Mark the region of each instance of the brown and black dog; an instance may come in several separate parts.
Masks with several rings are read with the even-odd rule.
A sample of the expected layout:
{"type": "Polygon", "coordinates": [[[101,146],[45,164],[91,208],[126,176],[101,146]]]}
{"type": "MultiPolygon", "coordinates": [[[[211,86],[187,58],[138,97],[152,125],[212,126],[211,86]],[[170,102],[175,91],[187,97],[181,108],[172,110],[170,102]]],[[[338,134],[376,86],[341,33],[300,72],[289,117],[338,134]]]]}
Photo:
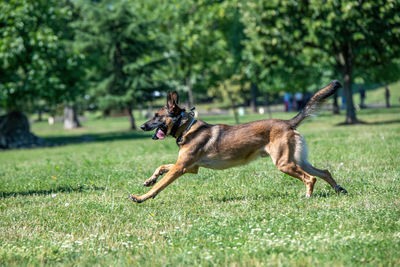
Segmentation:
{"type": "Polygon", "coordinates": [[[326,99],[337,91],[341,86],[338,81],[333,81],[331,84],[317,92],[308,102],[301,112],[289,120],[270,119],[251,122],[234,126],[220,124],[212,125],[197,119],[183,108],[179,106],[179,98],[176,92],[168,92],[166,106],[157,111],[152,119],[143,124],[141,128],[145,131],[150,131],[156,129],[153,139],[163,139],[170,135],[176,138],[179,149],[179,154],[176,163],[163,165],[156,169],[153,175],[143,183],[144,187],[155,184],[153,188],[142,196],[131,195],[130,199],[139,203],[154,197],[161,191],[184,173],[197,173],[200,167],[215,169],[224,169],[239,165],[245,164],[258,157],[271,156],[273,162],[279,170],[293,177],[300,179],[306,185],[306,198],[311,196],[317,176],[329,183],[336,192],[347,193],[345,189],[336,183],[329,171],[315,168],[307,161],[307,150],[304,137],[296,129],[301,122],[320,106],[326,99]],[[166,175],[156,184],[157,179],[166,172],[166,175]]]}

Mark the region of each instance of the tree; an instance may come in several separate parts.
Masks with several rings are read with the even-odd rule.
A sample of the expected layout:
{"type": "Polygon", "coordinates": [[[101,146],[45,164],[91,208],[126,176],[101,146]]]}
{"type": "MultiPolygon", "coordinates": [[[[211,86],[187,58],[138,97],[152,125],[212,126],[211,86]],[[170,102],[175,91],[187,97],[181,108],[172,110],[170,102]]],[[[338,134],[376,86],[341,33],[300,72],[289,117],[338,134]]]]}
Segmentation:
{"type": "Polygon", "coordinates": [[[245,79],[239,75],[234,75],[228,79],[224,79],[217,82],[216,86],[211,86],[208,92],[210,96],[216,97],[223,101],[224,100],[228,100],[228,102],[231,107],[232,111],[234,115],[235,123],[239,125],[239,118],[237,110],[237,106],[238,102],[243,102],[243,92],[250,87],[249,83],[245,83],[245,79]]]}
{"type": "Polygon", "coordinates": [[[215,61],[219,58],[221,49],[225,44],[222,33],[218,28],[218,17],[221,12],[220,3],[211,1],[178,0],[170,2],[168,16],[166,17],[168,33],[171,39],[170,51],[174,58],[171,65],[171,72],[170,76],[174,81],[173,85],[181,88],[188,92],[188,104],[191,108],[194,104],[194,88],[198,91],[206,92],[207,88],[212,81],[210,68],[214,65],[215,61]]]}
{"type": "Polygon", "coordinates": [[[166,87],[161,79],[162,75],[157,69],[159,65],[166,62],[167,55],[163,54],[163,35],[159,31],[159,19],[157,9],[150,8],[151,1],[103,1],[99,3],[86,1],[80,4],[82,18],[75,24],[78,30],[76,46],[87,55],[89,67],[88,77],[93,88],[92,93],[98,101],[98,105],[103,109],[117,108],[126,109],[129,115],[131,129],[136,129],[135,120],[133,113],[133,109],[137,103],[147,95],[146,91],[150,91],[166,87]]]}
{"type": "Polygon", "coordinates": [[[311,0],[306,2],[298,2],[302,9],[304,17],[301,22],[307,27],[307,33],[304,37],[304,44],[309,47],[319,50],[330,58],[331,69],[342,75],[344,93],[346,100],[346,118],[345,123],[355,123],[358,121],[356,115],[353,102],[352,86],[353,76],[357,69],[368,69],[387,64],[400,53],[399,48],[400,33],[399,29],[400,19],[398,15],[400,12],[400,1],[396,0],[389,1],[383,0],[366,0],[362,1],[348,0],[337,0],[321,1],[311,0]]]}
{"type": "MultiPolygon", "coordinates": [[[[67,101],[71,101],[78,95],[82,93],[80,80],[82,55],[69,48],[67,40],[70,40],[71,34],[69,23],[72,18],[71,1],[28,1],[17,0],[0,2],[0,26],[2,30],[2,37],[0,41],[0,104],[7,112],[16,111],[25,111],[39,101],[43,101],[48,105],[53,105],[67,101]]],[[[21,125],[23,121],[28,121],[20,114],[10,119],[4,118],[3,122],[13,123],[21,125]],[[22,119],[19,123],[17,118],[22,119]]],[[[23,133],[30,127],[21,127],[23,133]]],[[[3,126],[3,133],[7,131],[7,127],[3,126]]],[[[14,128],[13,124],[8,127],[14,128]]]]}
{"type": "Polygon", "coordinates": [[[354,73],[359,69],[365,70],[383,65],[388,65],[399,53],[400,30],[399,32],[400,17],[396,14],[400,13],[400,2],[396,0],[388,1],[374,1],[336,0],[318,1],[314,0],[306,1],[246,1],[243,5],[243,23],[246,27],[245,56],[249,63],[249,73],[253,80],[259,80],[258,85],[262,87],[292,87],[301,88],[306,83],[310,83],[313,87],[323,76],[326,69],[332,76],[342,75],[344,93],[346,100],[346,123],[356,123],[357,119],[354,107],[351,87],[354,73]]]}
{"type": "Polygon", "coordinates": [[[248,1],[240,5],[241,21],[245,27],[244,32],[246,37],[243,41],[244,46],[243,57],[246,62],[246,68],[245,72],[253,84],[257,84],[257,87],[265,94],[281,91],[303,91],[316,85],[321,76],[312,65],[307,65],[307,58],[303,53],[302,39],[306,30],[301,21],[303,17],[303,8],[294,1],[276,1],[278,0],[264,1],[248,1]]]}

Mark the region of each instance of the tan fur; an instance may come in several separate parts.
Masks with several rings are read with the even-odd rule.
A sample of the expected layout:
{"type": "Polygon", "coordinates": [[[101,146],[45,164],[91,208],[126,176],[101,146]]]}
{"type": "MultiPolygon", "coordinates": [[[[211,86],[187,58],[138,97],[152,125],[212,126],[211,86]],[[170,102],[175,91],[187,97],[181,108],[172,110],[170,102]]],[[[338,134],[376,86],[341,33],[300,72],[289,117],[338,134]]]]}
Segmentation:
{"type": "MultiPolygon", "coordinates": [[[[346,192],[335,182],[328,170],[320,170],[312,166],[307,159],[307,149],[304,137],[291,125],[289,121],[274,119],[269,119],[231,126],[221,124],[211,125],[199,120],[182,136],[182,140],[178,144],[180,148],[177,163],[160,166],[149,179],[144,182],[145,187],[155,184],[150,191],[141,196],[131,195],[132,200],[139,203],[157,195],[161,191],[180,176],[186,173],[197,173],[199,167],[215,169],[224,169],[245,164],[261,156],[264,157],[270,155],[274,163],[279,170],[302,181],[306,187],[306,197],[311,196],[316,180],[315,176],[320,177],[330,184],[337,192],[346,192]],[[165,173],[167,174],[156,184],[157,178],[165,173]]],[[[168,129],[167,133],[170,134],[173,123],[167,115],[171,113],[178,113],[182,111],[173,109],[182,109],[175,103],[168,100],[168,105],[157,112],[158,118],[163,117],[168,129]]],[[[192,118],[189,114],[185,113],[182,123],[177,132],[180,134],[184,132],[192,118]]],[[[146,123],[151,124],[155,118],[146,123]]]]}

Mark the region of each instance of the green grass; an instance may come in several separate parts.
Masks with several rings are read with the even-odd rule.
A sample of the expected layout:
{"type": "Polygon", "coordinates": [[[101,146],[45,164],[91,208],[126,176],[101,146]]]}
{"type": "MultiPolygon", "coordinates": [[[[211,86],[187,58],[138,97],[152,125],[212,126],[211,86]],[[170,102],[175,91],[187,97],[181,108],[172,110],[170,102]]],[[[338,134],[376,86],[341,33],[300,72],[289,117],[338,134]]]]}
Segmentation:
{"type": "MultiPolygon", "coordinates": [[[[173,139],[153,141],[150,133],[133,133],[126,131],[128,124],[126,117],[101,120],[89,120],[83,129],[67,132],[62,130],[60,125],[48,126],[44,123],[33,124],[35,134],[57,141],[65,140],[69,145],[38,149],[6,151],[0,152],[0,265],[72,265],[91,266],[96,265],[165,266],[195,265],[210,266],[216,265],[229,266],[299,265],[338,266],[360,265],[381,266],[400,266],[400,108],[375,110],[361,110],[358,116],[370,124],[351,126],[335,126],[344,120],[343,116],[333,117],[328,113],[323,113],[303,124],[299,129],[307,139],[311,163],[318,167],[330,169],[337,181],[350,192],[347,196],[336,195],[322,179],[318,181],[312,198],[304,199],[305,187],[301,182],[277,171],[270,159],[259,159],[248,165],[221,171],[201,169],[198,175],[189,174],[182,177],[153,199],[139,205],[126,200],[129,193],[142,193],[149,189],[140,186],[160,164],[171,163],[176,159],[178,150],[173,139]],[[83,135],[92,142],[79,143],[83,135]]],[[[203,119],[212,123],[233,123],[232,117],[212,117],[203,119]]],[[[242,122],[263,118],[257,115],[241,117],[242,122]]],[[[293,114],[272,114],[280,118],[289,118],[293,114]]]]}

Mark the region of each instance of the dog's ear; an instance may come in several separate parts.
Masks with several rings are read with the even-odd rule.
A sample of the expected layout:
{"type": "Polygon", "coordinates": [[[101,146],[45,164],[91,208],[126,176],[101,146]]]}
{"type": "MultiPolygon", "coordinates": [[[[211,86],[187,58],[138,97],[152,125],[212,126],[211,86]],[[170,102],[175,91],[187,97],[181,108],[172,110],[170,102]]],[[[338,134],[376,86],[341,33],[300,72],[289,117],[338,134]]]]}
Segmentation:
{"type": "Polygon", "coordinates": [[[167,96],[167,107],[170,112],[178,108],[179,98],[179,96],[177,92],[176,91],[172,92],[168,91],[167,96]]]}

